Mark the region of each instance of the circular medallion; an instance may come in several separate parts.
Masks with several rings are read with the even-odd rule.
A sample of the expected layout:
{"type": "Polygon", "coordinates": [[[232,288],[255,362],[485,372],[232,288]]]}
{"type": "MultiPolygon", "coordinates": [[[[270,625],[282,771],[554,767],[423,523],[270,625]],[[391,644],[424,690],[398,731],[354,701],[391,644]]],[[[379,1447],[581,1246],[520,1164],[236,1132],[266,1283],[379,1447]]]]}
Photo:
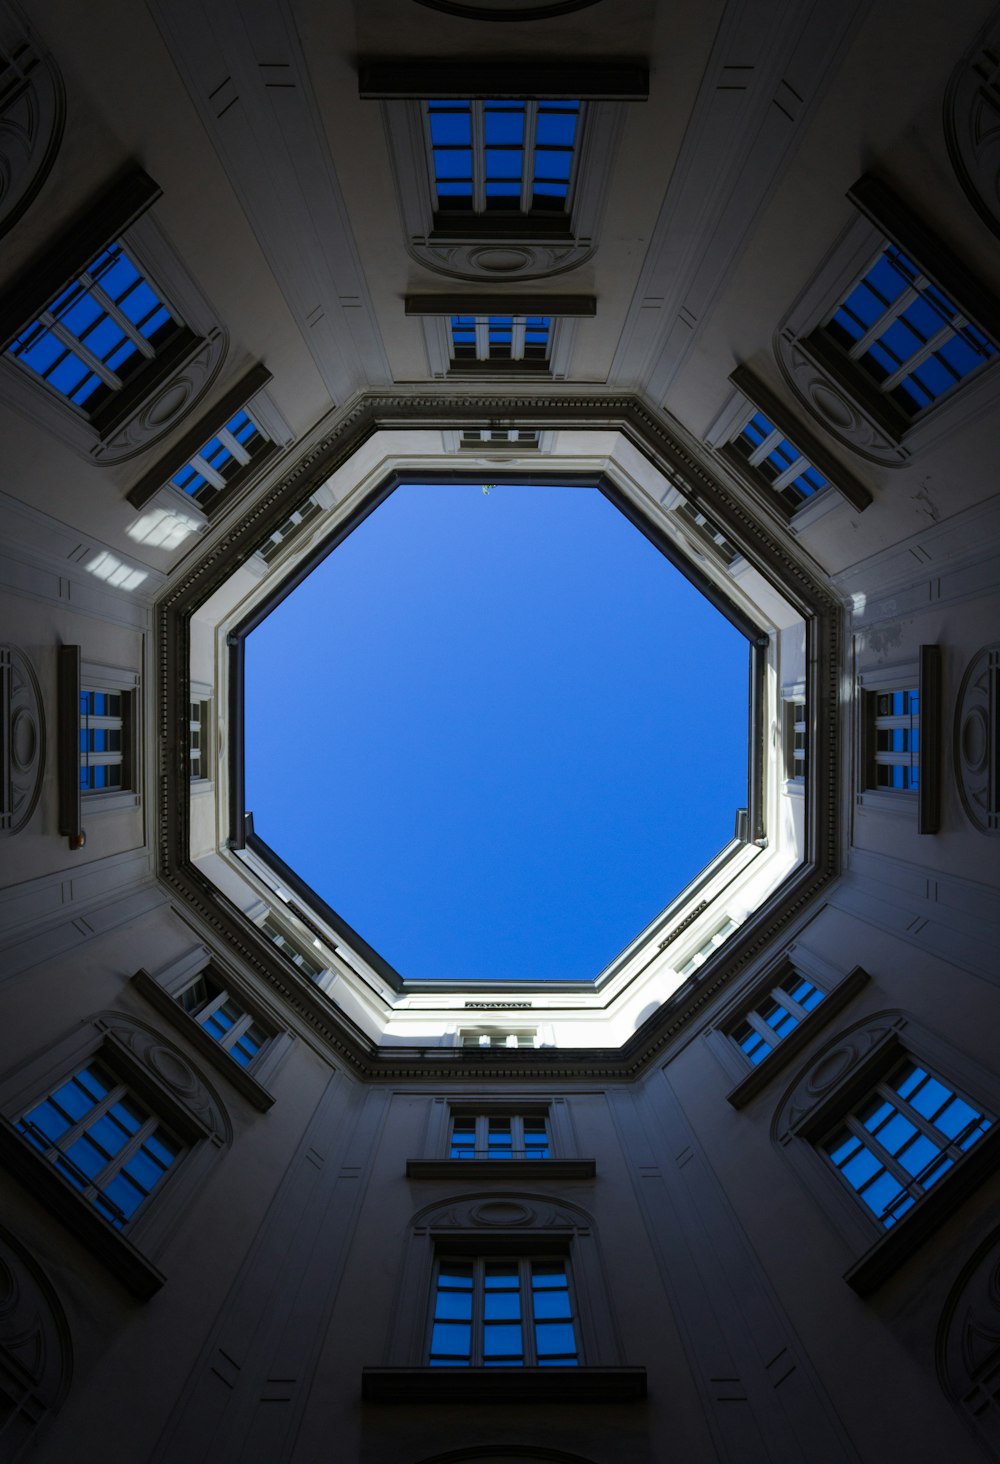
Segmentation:
{"type": "Polygon", "coordinates": [[[970,820],[979,831],[988,834],[1000,834],[1000,769],[996,755],[997,741],[1000,736],[1000,717],[997,709],[1000,696],[1000,643],[994,643],[981,649],[967,666],[956,703],[954,744],[956,781],[963,806],[970,820]]]}
{"type": "Polygon", "coordinates": [[[600,0],[506,0],[445,0],[414,0],[417,4],[458,18],[491,21],[527,21],[560,17],[589,7],[600,0]]]}
{"type": "Polygon", "coordinates": [[[40,688],[31,664],[23,653],[11,646],[0,646],[0,664],[7,673],[3,681],[3,703],[0,713],[5,728],[6,766],[3,770],[4,796],[0,808],[0,831],[12,834],[24,827],[36,808],[43,780],[45,755],[44,718],[40,688]]]}

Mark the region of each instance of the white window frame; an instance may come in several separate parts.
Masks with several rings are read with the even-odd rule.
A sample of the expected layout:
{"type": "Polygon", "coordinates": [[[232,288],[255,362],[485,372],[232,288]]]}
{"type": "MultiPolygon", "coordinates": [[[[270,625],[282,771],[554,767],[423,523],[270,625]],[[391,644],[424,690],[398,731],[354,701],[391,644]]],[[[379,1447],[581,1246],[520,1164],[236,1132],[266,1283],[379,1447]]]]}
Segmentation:
{"type": "Polygon", "coordinates": [[[81,806],[84,817],[89,818],[92,814],[138,807],[141,801],[141,779],[142,765],[140,753],[142,745],[141,711],[139,695],[140,683],[139,673],[82,661],[81,665],[80,692],[105,691],[122,696],[123,712],[122,716],[123,740],[127,745],[129,785],[121,788],[101,790],[81,790],[81,806]]]}

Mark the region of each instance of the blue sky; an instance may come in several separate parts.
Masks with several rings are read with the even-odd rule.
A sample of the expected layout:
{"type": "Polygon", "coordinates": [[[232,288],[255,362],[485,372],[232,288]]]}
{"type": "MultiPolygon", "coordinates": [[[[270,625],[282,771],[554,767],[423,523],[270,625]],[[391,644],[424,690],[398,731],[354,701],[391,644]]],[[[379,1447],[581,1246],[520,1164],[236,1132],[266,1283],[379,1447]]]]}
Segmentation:
{"type": "Polygon", "coordinates": [[[435,979],[592,979],[732,836],[736,809],[746,804],[748,643],[596,489],[499,483],[484,495],[480,484],[402,485],[246,639],[246,800],[258,834],[404,977],[435,979]]]}

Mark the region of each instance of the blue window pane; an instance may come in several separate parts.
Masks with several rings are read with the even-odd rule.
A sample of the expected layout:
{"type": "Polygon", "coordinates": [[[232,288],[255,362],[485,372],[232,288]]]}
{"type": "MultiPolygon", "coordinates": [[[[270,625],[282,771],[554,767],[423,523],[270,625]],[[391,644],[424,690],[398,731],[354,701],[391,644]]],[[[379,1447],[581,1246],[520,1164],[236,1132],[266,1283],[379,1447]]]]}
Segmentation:
{"type": "MultiPolygon", "coordinates": [[[[103,1194],[116,1214],[108,1215],[117,1229],[131,1217],[146,1196],[144,1191],[123,1172],[116,1175],[104,1186],[103,1194]]],[[[98,1198],[95,1203],[99,1209],[103,1209],[98,1198]]]]}
{"type": "Polygon", "coordinates": [[[487,148],[486,153],[487,178],[504,179],[521,178],[521,156],[519,152],[506,152],[487,148]]]}
{"type": "Polygon", "coordinates": [[[74,354],[67,352],[49,374],[48,378],[49,384],[62,394],[68,396],[89,376],[89,368],[74,354]]]}
{"type": "Polygon", "coordinates": [[[535,1333],[537,1350],[540,1360],[544,1357],[551,1357],[555,1354],[563,1356],[574,1357],[576,1353],[576,1343],[572,1323],[557,1323],[536,1327],[535,1333]]]}
{"type": "Polygon", "coordinates": [[[523,1340],[521,1324],[517,1323],[485,1323],[483,1330],[483,1350],[484,1362],[502,1358],[508,1361],[520,1360],[523,1355],[523,1340]]]}
{"type": "Polygon", "coordinates": [[[533,1289],[533,1312],[536,1320],[560,1319],[569,1318],[571,1314],[568,1289],[533,1289]]]}
{"type": "Polygon", "coordinates": [[[922,1173],[939,1155],[939,1149],[929,1137],[921,1133],[915,1136],[910,1143],[899,1149],[897,1156],[900,1163],[907,1173],[915,1177],[920,1177],[922,1173]]]}
{"type": "Polygon", "coordinates": [[[485,126],[485,140],[487,147],[502,145],[513,145],[520,147],[523,142],[524,124],[523,112],[501,112],[487,107],[484,120],[485,126]]]}
{"type": "Polygon", "coordinates": [[[448,1322],[435,1322],[432,1334],[432,1359],[441,1359],[447,1357],[468,1358],[471,1352],[471,1326],[448,1322]]]}
{"type": "Polygon", "coordinates": [[[71,303],[67,303],[59,317],[66,328],[79,338],[101,317],[103,313],[100,305],[89,295],[82,295],[71,303]]]}
{"type": "Polygon", "coordinates": [[[435,1318],[444,1321],[471,1321],[472,1311],[472,1296],[471,1291],[439,1291],[436,1299],[435,1310],[435,1318]]]}
{"type": "Polygon", "coordinates": [[[516,1290],[487,1290],[484,1300],[484,1316],[487,1321],[520,1321],[520,1293],[516,1290]]]}
{"type": "Polygon", "coordinates": [[[887,1172],[883,1172],[862,1194],[862,1198],[875,1214],[887,1226],[892,1224],[902,1211],[902,1207],[908,1208],[912,1201],[898,1181],[887,1172]]]}
{"type": "Polygon", "coordinates": [[[535,135],[537,147],[549,147],[572,148],[574,142],[577,123],[576,113],[550,113],[540,112],[537,119],[535,135]]]}
{"type": "Polygon", "coordinates": [[[455,151],[434,149],[434,157],[436,174],[441,180],[456,179],[470,179],[472,174],[472,156],[471,151],[459,149],[455,151]]]}

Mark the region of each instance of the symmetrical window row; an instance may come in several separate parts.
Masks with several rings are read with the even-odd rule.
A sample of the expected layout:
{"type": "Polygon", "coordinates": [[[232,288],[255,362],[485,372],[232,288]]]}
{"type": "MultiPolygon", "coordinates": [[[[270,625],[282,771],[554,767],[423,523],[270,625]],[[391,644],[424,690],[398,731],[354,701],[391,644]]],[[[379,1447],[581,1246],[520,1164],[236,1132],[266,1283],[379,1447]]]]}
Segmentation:
{"type": "Polygon", "coordinates": [[[80,788],[83,793],[91,794],[125,790],[134,786],[132,759],[133,729],[133,708],[132,695],[123,691],[100,688],[82,688],[80,692],[80,788]]]}
{"type": "Polygon", "coordinates": [[[253,1016],[244,1009],[237,998],[221,987],[207,975],[203,974],[178,994],[177,1000],[184,1011],[194,1018],[207,1034],[242,1067],[249,1067],[260,1054],[271,1035],[253,1016]]]}
{"type": "Polygon", "coordinates": [[[919,785],[919,690],[915,687],[869,692],[870,733],[869,763],[867,769],[867,786],[904,791],[915,791],[919,785]]]}
{"type": "Polygon", "coordinates": [[[450,1157],[461,1159],[543,1159],[551,1157],[547,1122],[544,1114],[460,1113],[453,1116],[450,1143],[450,1157]]]}
{"type": "Polygon", "coordinates": [[[307,524],[321,514],[322,508],[315,498],[310,498],[298,509],[292,511],[287,518],[273,532],[261,547],[259,552],[268,565],[276,558],[281,550],[305,528],[307,524]]]}
{"type": "Polygon", "coordinates": [[[827,480],[762,412],[756,410],[733,440],[735,448],[744,456],[749,467],[755,470],[773,491],[780,493],[789,506],[796,507],[828,486],[827,480]]]}
{"type": "Polygon", "coordinates": [[[472,362],[516,361],[544,365],[548,358],[551,326],[550,317],[542,315],[452,315],[450,322],[452,360],[455,365],[472,362]]]}
{"type": "Polygon", "coordinates": [[[267,915],[261,923],[261,928],[268,937],[283,953],[294,964],[310,979],[315,979],[325,970],[324,964],[299,947],[293,939],[286,934],[271,916],[267,915]]]}
{"type": "Polygon", "coordinates": [[[425,103],[434,209],[439,212],[456,210],[477,214],[499,212],[566,211],[580,129],[580,101],[508,100],[431,100],[425,103]]]}
{"type": "Polygon", "coordinates": [[[430,1366],[469,1367],[509,1367],[576,1366],[579,1356],[570,1283],[566,1261],[546,1257],[459,1257],[438,1259],[429,1351],[430,1366]]]}
{"type": "Polygon", "coordinates": [[[787,698],[784,703],[784,725],[785,771],[787,780],[798,783],[804,781],[808,742],[806,712],[806,704],[804,697],[796,696],[787,698]]]}
{"type": "Polygon", "coordinates": [[[521,451],[538,449],[540,433],[536,430],[512,428],[508,429],[466,429],[461,430],[459,436],[459,449],[463,451],[480,452],[485,449],[508,448],[516,448],[521,451]]]}

